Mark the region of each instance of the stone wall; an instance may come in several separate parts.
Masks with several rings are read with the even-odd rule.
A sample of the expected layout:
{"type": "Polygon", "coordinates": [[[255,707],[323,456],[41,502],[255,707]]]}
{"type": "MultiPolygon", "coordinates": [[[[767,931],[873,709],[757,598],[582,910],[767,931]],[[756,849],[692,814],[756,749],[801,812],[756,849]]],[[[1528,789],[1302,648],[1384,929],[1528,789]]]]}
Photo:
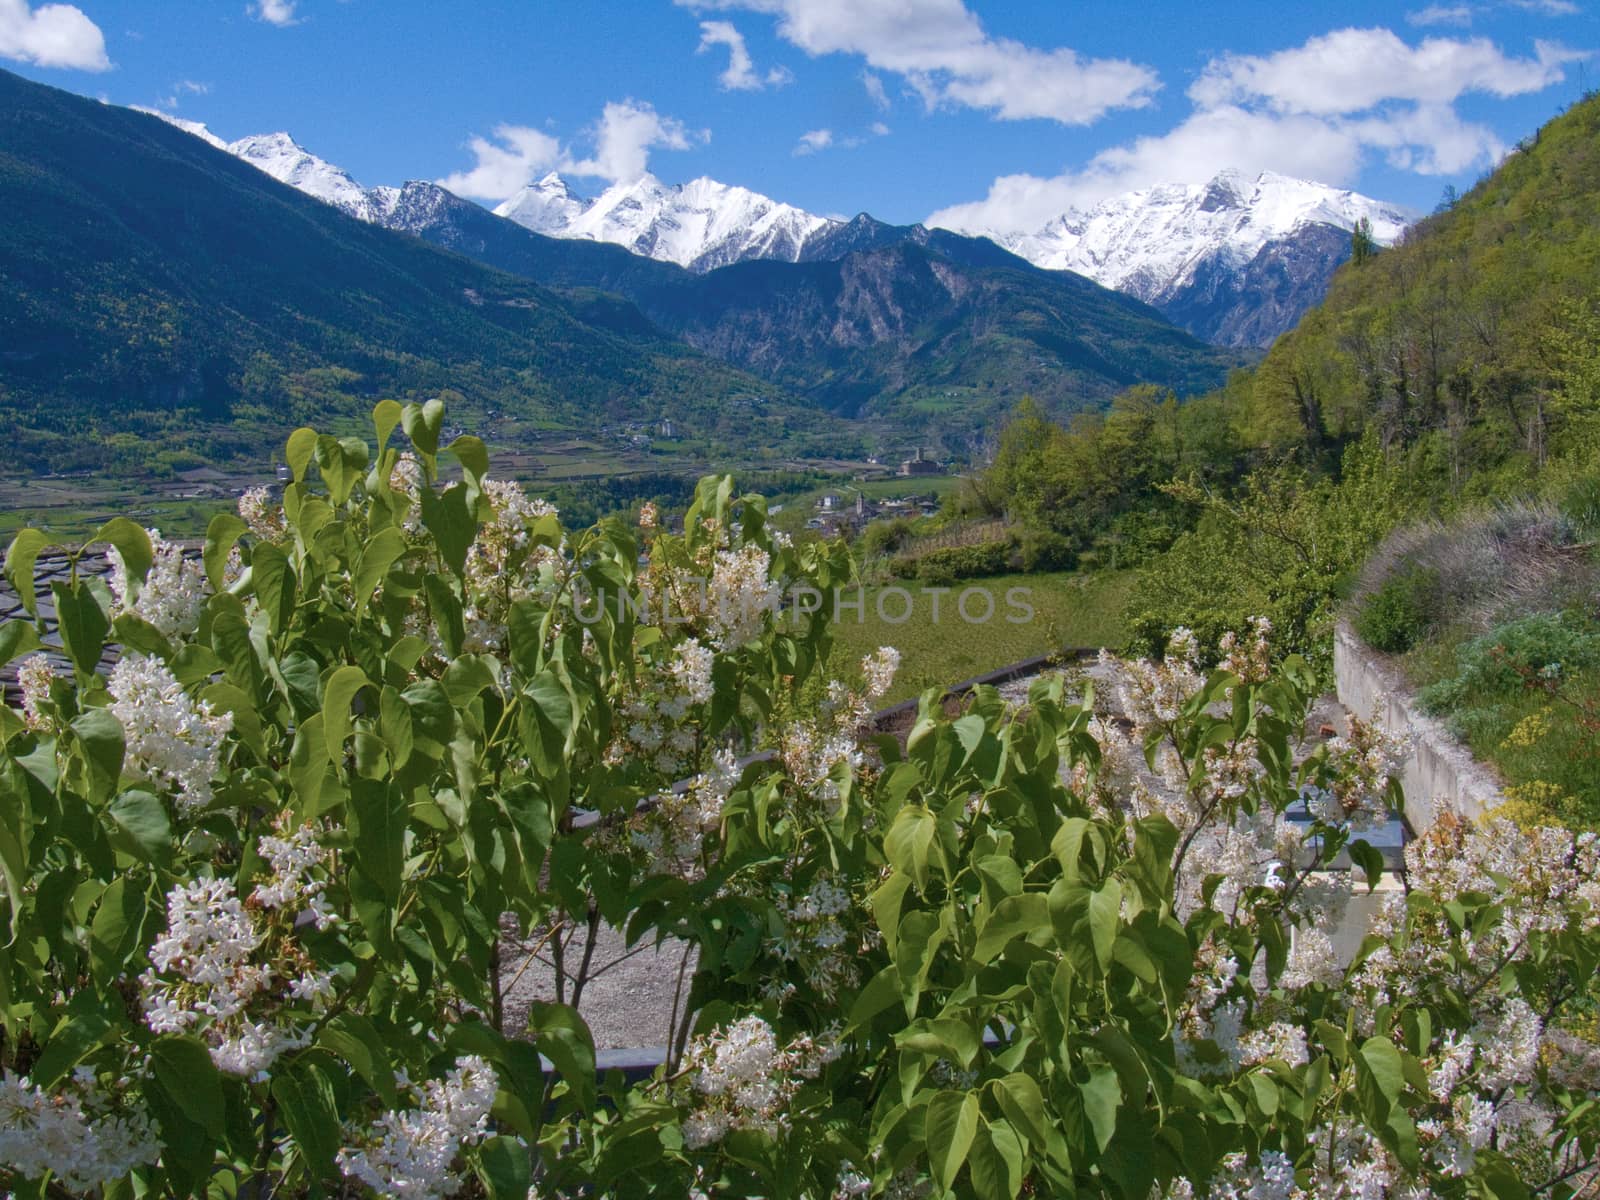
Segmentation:
{"type": "Polygon", "coordinates": [[[1409,734],[1414,747],[1402,780],[1406,801],[1406,816],[1417,832],[1428,828],[1441,808],[1451,808],[1465,817],[1476,817],[1504,800],[1497,780],[1440,721],[1424,713],[1402,677],[1383,657],[1362,643],[1348,624],[1341,622],[1335,633],[1334,660],[1337,696],[1346,709],[1364,718],[1377,718],[1389,732],[1409,734]]]}

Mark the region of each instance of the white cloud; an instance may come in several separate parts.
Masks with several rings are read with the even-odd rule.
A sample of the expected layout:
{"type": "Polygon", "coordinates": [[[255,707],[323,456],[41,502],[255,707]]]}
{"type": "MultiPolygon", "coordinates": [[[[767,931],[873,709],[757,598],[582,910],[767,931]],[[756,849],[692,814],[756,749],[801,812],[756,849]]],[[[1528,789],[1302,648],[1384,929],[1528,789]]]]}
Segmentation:
{"type": "Polygon", "coordinates": [[[778,87],[792,82],[794,76],[786,67],[776,66],[763,75],[757,72],[743,36],[730,21],[705,21],[700,24],[701,39],[696,53],[704,53],[721,45],[729,50],[729,66],[718,76],[720,86],[725,90],[760,90],[769,86],[778,87]]]}
{"type": "Polygon", "coordinates": [[[1575,15],[1583,10],[1571,0],[1499,0],[1499,3],[1472,5],[1434,3],[1423,9],[1406,13],[1408,23],[1419,26],[1438,26],[1449,25],[1464,27],[1471,25],[1477,16],[1490,13],[1497,9],[1513,8],[1545,17],[1563,17],[1575,15]]]}
{"type": "Polygon", "coordinates": [[[1412,49],[1387,30],[1345,30],[1319,37],[1293,49],[1258,57],[1225,56],[1212,62],[1188,91],[1196,109],[1170,131],[1100,151],[1083,167],[1052,177],[1019,174],[996,178],[985,199],[944,209],[929,216],[927,223],[957,229],[1031,233],[1068,209],[1088,207],[1113,194],[1159,184],[1204,182],[1225,167],[1252,173],[1271,171],[1338,185],[1353,185],[1369,157],[1381,154],[1392,167],[1423,175],[1453,174],[1498,161],[1507,148],[1489,127],[1461,119],[1452,102],[1469,91],[1505,96],[1537,91],[1562,79],[1562,64],[1581,56],[1549,43],[1537,43],[1535,58],[1510,58],[1486,40],[1429,39],[1412,49]]]}
{"type": "Polygon", "coordinates": [[[687,150],[710,139],[709,131],[690,131],[677,119],[659,114],[651,104],[630,99],[606,104],[599,120],[586,132],[594,145],[588,157],[579,157],[556,137],[528,126],[502,124],[493,131],[493,140],[475,136],[467,143],[477,162],[471,169],[455,173],[436,181],[443,187],[462,196],[489,201],[501,201],[551,170],[625,183],[646,174],[650,152],[655,149],[687,150]]]}
{"type": "Polygon", "coordinates": [[[1412,25],[1428,27],[1433,26],[1469,26],[1474,18],[1474,9],[1466,5],[1453,5],[1433,4],[1423,9],[1406,13],[1406,20],[1412,25]]]}
{"type": "Polygon", "coordinates": [[[107,55],[102,30],[77,7],[66,4],[46,4],[32,10],[27,0],[0,0],[0,57],[49,68],[69,68],[93,71],[107,71],[112,65],[107,55]]]}
{"type": "Polygon", "coordinates": [[[1188,92],[1201,107],[1260,100],[1276,111],[1326,114],[1361,112],[1385,101],[1408,100],[1424,104],[1450,103],[1467,92],[1488,93],[1502,98],[1538,91],[1562,79],[1562,64],[1584,56],[1549,42],[1536,42],[1536,58],[1510,58],[1487,39],[1428,38],[1413,48],[1389,30],[1348,28],[1310,39],[1304,45],[1264,56],[1228,55],[1212,61],[1188,92]]]}
{"type": "Polygon", "coordinates": [[[209,94],[212,89],[211,84],[189,80],[182,80],[174,84],[172,89],[168,96],[156,103],[169,110],[177,108],[184,96],[209,94]]]}
{"type": "Polygon", "coordinates": [[[573,174],[600,177],[612,182],[631,181],[646,173],[650,151],[655,148],[687,151],[697,141],[709,141],[709,131],[693,134],[678,120],[660,115],[651,104],[631,100],[607,103],[595,132],[595,153],[589,158],[569,163],[563,168],[573,174]]]}
{"type": "Polygon", "coordinates": [[[1512,7],[1548,16],[1569,16],[1576,15],[1582,11],[1579,5],[1568,0],[1507,0],[1512,7]]]}
{"type": "Polygon", "coordinates": [[[864,71],[861,75],[862,83],[870,99],[877,108],[883,111],[889,110],[892,105],[880,76],[870,71],[864,71]]]}
{"type": "Polygon", "coordinates": [[[259,20],[283,28],[299,23],[295,13],[297,0],[259,0],[259,3],[253,5],[251,11],[259,20]]]}
{"type": "Polygon", "coordinates": [[[831,130],[824,128],[810,131],[802,134],[793,152],[797,157],[816,153],[831,146],[834,141],[834,136],[831,130]]]}
{"type": "Polygon", "coordinates": [[[699,11],[743,9],[777,16],[779,35],[812,56],[840,53],[862,56],[873,70],[899,75],[931,106],[956,105],[988,111],[1003,119],[1044,118],[1071,125],[1088,125],[1112,109],[1146,106],[1160,81],[1149,67],[1118,59],[1084,59],[1071,49],[1041,50],[1010,39],[991,37],[961,0],[898,0],[894,3],[863,3],[858,0],[675,0],[679,5],[699,11]]]}
{"type": "Polygon", "coordinates": [[[887,124],[881,121],[876,121],[870,127],[870,131],[876,136],[886,136],[890,134],[891,130],[887,124]]]}
{"type": "Polygon", "coordinates": [[[476,159],[476,165],[470,170],[453,174],[439,180],[440,186],[459,195],[481,200],[498,201],[508,197],[543,174],[562,165],[563,153],[559,141],[546,133],[524,126],[502,124],[494,130],[494,142],[477,135],[470,140],[469,147],[476,159]]]}

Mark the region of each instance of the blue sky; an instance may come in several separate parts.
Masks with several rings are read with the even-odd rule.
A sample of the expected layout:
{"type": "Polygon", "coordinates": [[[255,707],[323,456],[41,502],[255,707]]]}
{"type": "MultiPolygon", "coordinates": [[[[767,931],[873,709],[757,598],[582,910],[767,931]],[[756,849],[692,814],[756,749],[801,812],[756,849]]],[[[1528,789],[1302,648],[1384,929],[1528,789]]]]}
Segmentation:
{"type": "Polygon", "coordinates": [[[1520,138],[1600,81],[1600,24],[1589,7],[1569,0],[1486,0],[1287,7],[1250,0],[1167,3],[957,0],[506,0],[446,5],[417,0],[80,0],[74,5],[0,0],[0,64],[32,78],[121,104],[159,106],[230,138],[281,129],[368,185],[437,178],[488,203],[553,166],[589,195],[645,167],[669,183],[709,174],[824,214],[870,212],[883,219],[1031,229],[1067,206],[1158,181],[1198,181],[1224,167],[1271,169],[1339,184],[1425,211],[1448,183],[1465,188],[1520,138]]]}

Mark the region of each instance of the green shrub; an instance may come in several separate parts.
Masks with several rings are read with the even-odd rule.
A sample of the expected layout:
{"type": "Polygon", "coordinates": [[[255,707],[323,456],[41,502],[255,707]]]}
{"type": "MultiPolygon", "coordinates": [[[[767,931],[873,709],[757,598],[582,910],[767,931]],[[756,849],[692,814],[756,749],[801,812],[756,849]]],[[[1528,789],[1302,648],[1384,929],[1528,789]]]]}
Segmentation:
{"type": "Polygon", "coordinates": [[[1034,530],[1028,532],[1021,538],[1019,548],[1021,570],[1029,573],[1072,570],[1076,567],[1078,559],[1077,550],[1071,540],[1062,535],[1048,531],[1034,530]]]}
{"type": "Polygon", "coordinates": [[[912,558],[902,558],[897,564],[897,573],[932,586],[948,586],[964,579],[981,578],[1006,573],[1011,567],[1012,544],[1008,541],[994,541],[964,546],[940,548],[912,558]]]}
{"type": "Polygon", "coordinates": [[[1508,694],[1524,687],[1524,672],[1536,672],[1548,678],[1562,679],[1581,669],[1600,664],[1600,631],[1591,622],[1562,613],[1542,613],[1510,621],[1463,645],[1457,653],[1457,674],[1425,687],[1419,697],[1429,711],[1459,714],[1487,696],[1508,694]]]}
{"type": "Polygon", "coordinates": [[[1355,631],[1372,647],[1386,653],[1404,653],[1421,641],[1433,621],[1436,578],[1432,572],[1413,568],[1391,577],[1361,605],[1354,619],[1355,631]]]}

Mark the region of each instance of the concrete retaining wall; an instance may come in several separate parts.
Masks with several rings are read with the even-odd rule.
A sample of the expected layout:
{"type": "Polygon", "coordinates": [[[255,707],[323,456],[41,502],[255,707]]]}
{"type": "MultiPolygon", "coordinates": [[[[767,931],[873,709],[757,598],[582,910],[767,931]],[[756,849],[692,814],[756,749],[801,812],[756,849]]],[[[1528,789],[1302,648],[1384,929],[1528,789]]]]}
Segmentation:
{"type": "Polygon", "coordinates": [[[1423,712],[1400,673],[1364,644],[1347,624],[1342,621],[1335,632],[1334,659],[1337,696],[1346,709],[1367,720],[1376,717],[1389,732],[1409,734],[1414,748],[1403,777],[1407,818],[1416,831],[1427,829],[1441,810],[1449,807],[1465,817],[1476,817],[1504,800],[1498,781],[1439,721],[1423,712]]]}

